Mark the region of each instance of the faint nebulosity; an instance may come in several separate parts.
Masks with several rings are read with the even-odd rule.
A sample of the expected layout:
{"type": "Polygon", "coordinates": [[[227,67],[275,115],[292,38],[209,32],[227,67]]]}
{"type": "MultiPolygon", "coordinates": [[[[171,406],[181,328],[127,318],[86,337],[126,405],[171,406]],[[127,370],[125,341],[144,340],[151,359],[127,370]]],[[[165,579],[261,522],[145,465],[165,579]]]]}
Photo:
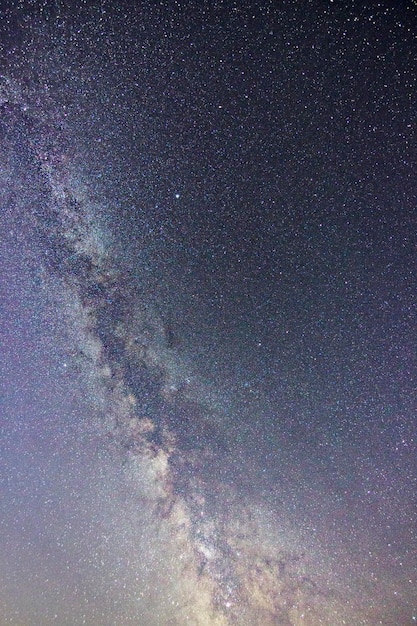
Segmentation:
{"type": "Polygon", "coordinates": [[[0,346],[0,625],[179,626],[410,626],[417,622],[416,301],[417,168],[415,115],[417,110],[417,8],[414,2],[253,1],[161,2],[26,0],[1,3],[0,134],[0,346]]]}

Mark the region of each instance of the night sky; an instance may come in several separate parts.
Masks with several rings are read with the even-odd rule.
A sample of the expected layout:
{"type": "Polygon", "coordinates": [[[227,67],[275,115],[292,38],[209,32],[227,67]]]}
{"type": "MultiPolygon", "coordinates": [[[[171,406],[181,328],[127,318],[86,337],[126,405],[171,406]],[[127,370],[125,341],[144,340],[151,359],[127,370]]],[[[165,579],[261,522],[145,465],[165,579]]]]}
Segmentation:
{"type": "Polygon", "coordinates": [[[0,5],[0,626],[185,626],[411,626],[417,622],[417,146],[417,6],[415,2],[294,1],[181,1],[163,2],[24,0],[0,5]]]}

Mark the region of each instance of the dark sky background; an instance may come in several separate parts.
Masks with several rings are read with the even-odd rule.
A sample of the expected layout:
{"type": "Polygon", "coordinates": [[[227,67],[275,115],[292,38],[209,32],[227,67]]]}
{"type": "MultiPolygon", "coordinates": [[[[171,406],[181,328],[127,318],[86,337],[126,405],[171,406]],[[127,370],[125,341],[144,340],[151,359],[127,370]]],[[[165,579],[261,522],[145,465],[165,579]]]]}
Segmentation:
{"type": "MultiPolygon", "coordinates": [[[[3,464],[6,474],[34,446],[34,476],[44,476],[43,454],[54,440],[67,441],[72,454],[53,455],[55,482],[39,490],[47,503],[59,492],[76,520],[69,536],[84,535],[81,552],[95,552],[95,534],[85,531],[101,506],[79,478],[85,473],[107,504],[103,514],[115,547],[102,561],[70,559],[68,579],[80,568],[82,581],[99,571],[110,598],[102,612],[72,613],[60,599],[48,618],[40,605],[19,615],[19,598],[8,594],[0,624],[184,624],[185,618],[130,604],[135,569],[122,591],[112,578],[114,563],[127,544],[134,553],[144,526],[158,528],[159,520],[140,519],[128,542],[123,518],[117,522],[109,485],[130,485],[131,475],[119,477],[122,452],[103,451],[97,415],[112,395],[94,389],[107,363],[127,395],[136,396],[136,411],[157,425],[152,445],[166,453],[174,492],[189,510],[190,528],[195,529],[195,502],[205,499],[207,520],[217,529],[219,561],[236,563],[230,555],[230,519],[245,519],[243,508],[264,507],[279,538],[293,528],[299,538],[286,540],[297,554],[330,555],[333,566],[323,565],[323,575],[352,593],[346,618],[320,609],[305,623],[409,626],[417,621],[416,433],[417,387],[417,162],[415,117],[417,109],[417,8],[414,2],[231,2],[35,2],[1,3],[2,266],[3,355],[3,464]],[[44,217],[57,199],[62,182],[80,214],[78,225],[44,217]],[[23,425],[18,420],[29,395],[42,384],[33,376],[40,366],[49,372],[48,394],[37,399],[23,425]],[[130,334],[147,349],[134,365],[130,334]],[[100,359],[80,366],[79,352],[92,354],[99,344],[100,359]],[[101,254],[85,246],[88,236],[100,242],[101,254]],[[16,432],[42,432],[32,443],[16,432]],[[194,459],[209,454],[212,470],[194,459]],[[70,411],[72,427],[55,413],[70,411]],[[39,356],[39,336],[50,346],[39,356]],[[75,286],[80,306],[70,308],[75,286]],[[168,432],[177,443],[168,453],[168,432]],[[94,263],[108,274],[98,279],[94,263]],[[213,466],[223,481],[218,489],[213,466]],[[30,269],[20,277],[19,265],[30,269]]],[[[215,617],[195,608],[194,624],[299,624],[303,618],[278,605],[263,614],[245,583],[236,583],[248,613],[235,614],[225,600],[215,617]]],[[[5,491],[5,526],[13,535],[14,554],[26,554],[12,515],[24,517],[38,488],[26,476],[26,460],[5,491]],[[10,484],[20,485],[24,496],[15,501],[10,484]]],[[[229,579],[214,559],[206,574],[213,584],[229,579]]],[[[89,603],[95,607],[107,596],[92,583],[89,603]]],[[[77,584],[58,578],[57,589],[71,589],[77,599],[77,584]]],[[[34,582],[16,574],[30,599],[34,582]]],[[[52,529],[60,527],[62,513],[52,508],[52,529]]],[[[134,449],[116,429],[117,446],[134,449]]],[[[235,578],[244,579],[245,566],[232,566],[235,578]]],[[[56,568],[53,552],[44,563],[47,572],[56,568]]],[[[49,509],[47,504],[32,517],[39,522],[49,509]]],[[[282,545],[275,535],[268,551],[282,545]]],[[[193,530],[187,545],[199,545],[193,530]]],[[[124,505],[134,508],[132,490],[124,505]]]]}

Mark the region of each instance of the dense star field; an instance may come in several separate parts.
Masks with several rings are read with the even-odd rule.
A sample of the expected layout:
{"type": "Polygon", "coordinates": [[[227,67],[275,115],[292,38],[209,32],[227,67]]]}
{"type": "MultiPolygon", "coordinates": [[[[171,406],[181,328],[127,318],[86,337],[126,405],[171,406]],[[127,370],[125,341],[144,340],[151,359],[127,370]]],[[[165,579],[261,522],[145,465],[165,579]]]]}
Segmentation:
{"type": "Polygon", "coordinates": [[[0,626],[319,626],[411,626],[417,622],[417,145],[417,6],[415,2],[258,1],[21,1],[0,2],[0,626]]]}

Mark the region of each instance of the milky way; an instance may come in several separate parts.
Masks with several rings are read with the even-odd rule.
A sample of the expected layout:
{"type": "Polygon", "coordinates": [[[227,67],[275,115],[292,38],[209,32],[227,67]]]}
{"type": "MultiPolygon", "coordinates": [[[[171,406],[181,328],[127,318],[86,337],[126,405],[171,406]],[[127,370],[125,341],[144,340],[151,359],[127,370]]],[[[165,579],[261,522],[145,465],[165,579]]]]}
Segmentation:
{"type": "Polygon", "coordinates": [[[339,8],[327,3],[228,2],[160,4],[43,2],[4,6],[0,86],[1,192],[1,457],[0,624],[44,626],[51,624],[128,625],[411,625],[417,621],[416,494],[416,165],[414,120],[416,85],[415,6],[339,8]]]}

